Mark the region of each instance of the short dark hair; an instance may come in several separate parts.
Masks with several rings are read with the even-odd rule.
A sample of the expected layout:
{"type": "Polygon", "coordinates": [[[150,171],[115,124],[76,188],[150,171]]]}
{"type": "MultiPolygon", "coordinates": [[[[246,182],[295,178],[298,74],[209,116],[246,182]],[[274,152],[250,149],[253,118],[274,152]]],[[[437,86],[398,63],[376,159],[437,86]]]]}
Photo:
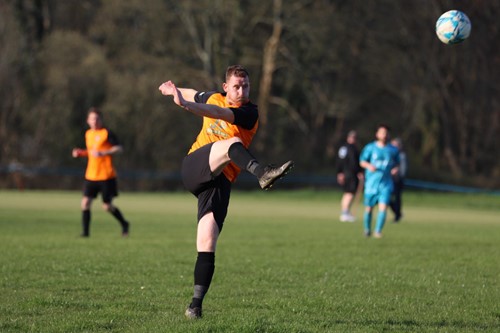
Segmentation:
{"type": "Polygon", "coordinates": [[[87,112],[87,116],[88,115],[91,113],[96,113],[102,120],[103,115],[101,111],[96,107],[90,107],[87,112]]]}
{"type": "Polygon", "coordinates": [[[381,128],[383,128],[387,130],[389,133],[391,130],[391,129],[387,124],[381,123],[379,124],[378,125],[376,129],[377,131],[381,128]]]}
{"type": "Polygon", "coordinates": [[[226,83],[232,76],[245,78],[243,77],[249,77],[249,73],[248,72],[243,66],[239,65],[230,65],[226,70],[225,79],[226,83]]]}

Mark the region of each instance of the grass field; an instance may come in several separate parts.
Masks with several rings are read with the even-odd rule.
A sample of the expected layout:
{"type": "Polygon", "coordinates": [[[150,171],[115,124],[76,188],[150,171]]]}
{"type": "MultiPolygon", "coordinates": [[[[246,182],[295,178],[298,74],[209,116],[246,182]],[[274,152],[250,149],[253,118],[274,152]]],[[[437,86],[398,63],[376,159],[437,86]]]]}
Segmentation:
{"type": "MultiPolygon", "coordinates": [[[[132,223],[131,238],[121,239],[118,223],[100,209],[98,202],[94,203],[91,239],[80,239],[79,192],[0,191],[0,332],[339,332],[500,332],[500,200],[499,196],[405,193],[404,219],[400,224],[386,223],[383,239],[365,239],[362,235],[362,223],[338,223],[340,193],[327,191],[319,192],[305,190],[288,192],[233,192],[229,214],[217,249],[215,279],[204,303],[204,319],[196,321],[187,321],[182,314],[192,295],[193,267],[195,256],[195,199],[186,193],[123,193],[115,202],[132,223]]],[[[360,217],[362,209],[358,206],[355,210],[360,217]]]]}

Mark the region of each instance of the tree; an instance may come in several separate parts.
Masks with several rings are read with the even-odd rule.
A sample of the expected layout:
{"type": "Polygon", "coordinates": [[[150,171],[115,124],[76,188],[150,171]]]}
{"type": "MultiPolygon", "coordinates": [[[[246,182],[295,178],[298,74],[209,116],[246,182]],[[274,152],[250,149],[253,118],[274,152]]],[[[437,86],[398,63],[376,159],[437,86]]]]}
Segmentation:
{"type": "Polygon", "coordinates": [[[2,167],[15,160],[30,166],[76,166],[67,150],[81,141],[85,125],[85,112],[91,106],[101,106],[108,125],[117,130],[127,152],[119,157],[120,166],[129,170],[175,170],[200,128],[200,119],[183,114],[156,91],[161,82],[171,78],[181,86],[203,90],[220,89],[225,68],[230,64],[241,63],[250,70],[252,81],[252,99],[260,106],[261,126],[252,149],[258,149],[263,160],[296,159],[298,172],[331,173],[337,146],[350,128],[358,130],[361,144],[372,140],[375,124],[385,122],[392,126],[394,134],[402,137],[411,160],[411,177],[454,182],[483,180],[482,185],[499,186],[493,180],[500,179],[500,165],[496,157],[500,122],[498,71],[497,17],[500,12],[500,3],[493,1],[410,1],[368,0],[361,2],[320,0],[262,1],[217,0],[213,1],[125,0],[65,2],[50,0],[9,0],[0,3],[0,162],[2,167]],[[473,25],[471,37],[462,44],[451,46],[441,44],[435,36],[433,27],[438,16],[452,5],[468,13],[473,25]]]}

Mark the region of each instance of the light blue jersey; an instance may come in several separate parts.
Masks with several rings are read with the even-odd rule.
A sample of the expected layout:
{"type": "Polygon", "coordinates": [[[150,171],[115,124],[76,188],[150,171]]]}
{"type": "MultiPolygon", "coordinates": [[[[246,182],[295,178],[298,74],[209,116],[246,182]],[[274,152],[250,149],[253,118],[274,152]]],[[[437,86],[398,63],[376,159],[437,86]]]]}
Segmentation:
{"type": "Polygon", "coordinates": [[[374,206],[377,202],[380,203],[388,204],[393,188],[393,182],[390,170],[399,165],[399,154],[398,149],[390,144],[380,147],[375,140],[364,147],[360,156],[360,161],[365,161],[375,166],[376,170],[372,172],[366,168],[365,173],[365,186],[364,190],[365,194],[365,206],[374,206]]]}

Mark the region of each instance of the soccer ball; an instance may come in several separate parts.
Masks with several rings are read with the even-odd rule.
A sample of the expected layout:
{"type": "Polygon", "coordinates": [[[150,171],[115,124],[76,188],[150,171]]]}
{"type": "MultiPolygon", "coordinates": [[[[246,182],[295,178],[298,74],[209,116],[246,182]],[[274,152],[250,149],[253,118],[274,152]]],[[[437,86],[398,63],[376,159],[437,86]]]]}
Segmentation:
{"type": "Polygon", "coordinates": [[[467,15],[462,12],[458,10],[451,10],[446,12],[440,16],[436,23],[436,33],[438,37],[443,43],[448,44],[456,44],[461,42],[468,38],[470,34],[471,30],[471,23],[467,15]]]}

